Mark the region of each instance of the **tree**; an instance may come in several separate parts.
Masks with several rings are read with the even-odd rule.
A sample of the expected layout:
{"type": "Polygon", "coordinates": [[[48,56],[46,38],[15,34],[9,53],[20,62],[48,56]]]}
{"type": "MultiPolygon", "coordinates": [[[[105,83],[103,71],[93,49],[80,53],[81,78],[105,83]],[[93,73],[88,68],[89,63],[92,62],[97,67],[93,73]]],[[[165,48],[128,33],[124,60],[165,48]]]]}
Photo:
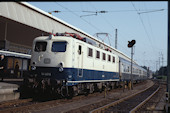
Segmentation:
{"type": "Polygon", "coordinates": [[[163,66],[165,67],[161,67],[158,72],[158,75],[162,75],[167,76],[167,66],[163,66]]]}

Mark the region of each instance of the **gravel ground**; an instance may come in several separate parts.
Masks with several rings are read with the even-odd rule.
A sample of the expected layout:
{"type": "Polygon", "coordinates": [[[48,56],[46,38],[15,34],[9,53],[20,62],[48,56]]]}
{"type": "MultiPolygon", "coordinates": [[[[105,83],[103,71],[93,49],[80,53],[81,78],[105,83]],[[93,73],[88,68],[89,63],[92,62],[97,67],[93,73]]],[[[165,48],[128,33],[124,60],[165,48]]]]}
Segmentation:
{"type": "Polygon", "coordinates": [[[33,108],[35,109],[31,109],[27,112],[38,113],[72,113],[86,113],[92,110],[107,104],[111,102],[115,101],[119,99],[137,92],[146,88],[154,84],[153,83],[153,82],[149,80],[148,80],[141,83],[134,85],[134,86],[133,90],[131,90],[125,89],[124,91],[121,89],[116,89],[107,92],[107,96],[105,98],[104,93],[105,92],[99,93],[90,94],[87,96],[78,96],[73,98],[73,99],[65,101],[66,102],[61,103],[57,103],[49,104],[45,106],[39,107],[39,109],[33,108]]]}
{"type": "Polygon", "coordinates": [[[112,106],[111,106],[103,111],[105,112],[103,113],[109,113],[114,111],[114,113],[128,113],[134,108],[142,102],[148,97],[155,91],[156,91],[159,86],[158,84],[154,84],[153,86],[146,90],[134,96],[129,98],[124,101],[119,103],[119,104],[112,106]]]}

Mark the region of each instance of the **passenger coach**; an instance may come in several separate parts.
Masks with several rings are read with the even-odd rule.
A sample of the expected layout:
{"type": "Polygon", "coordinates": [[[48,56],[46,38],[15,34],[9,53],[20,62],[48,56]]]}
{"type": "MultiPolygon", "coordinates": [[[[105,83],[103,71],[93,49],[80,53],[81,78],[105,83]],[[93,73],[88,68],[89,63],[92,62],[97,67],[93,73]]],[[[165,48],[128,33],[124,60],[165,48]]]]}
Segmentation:
{"type": "Polygon", "coordinates": [[[30,63],[31,55],[20,53],[13,52],[2,50],[0,50],[0,55],[4,55],[4,56],[6,63],[4,74],[6,75],[3,77],[8,78],[22,78],[27,75],[29,74],[30,63]],[[19,67],[19,71],[18,75],[15,75],[14,73],[16,62],[18,62],[19,67]]]}

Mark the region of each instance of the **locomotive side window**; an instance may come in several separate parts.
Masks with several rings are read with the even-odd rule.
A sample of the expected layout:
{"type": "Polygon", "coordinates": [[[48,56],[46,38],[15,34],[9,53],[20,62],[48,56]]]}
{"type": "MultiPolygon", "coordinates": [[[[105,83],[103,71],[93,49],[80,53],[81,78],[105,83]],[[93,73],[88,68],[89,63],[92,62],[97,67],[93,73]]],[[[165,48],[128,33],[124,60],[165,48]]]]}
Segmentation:
{"type": "Polygon", "coordinates": [[[113,55],[113,63],[115,63],[115,57],[113,55]]]}
{"type": "Polygon", "coordinates": [[[52,45],[52,52],[65,52],[66,50],[66,48],[67,42],[53,42],[52,45]]]}
{"type": "Polygon", "coordinates": [[[96,58],[100,59],[100,52],[98,51],[96,51],[96,58]]]}
{"type": "Polygon", "coordinates": [[[107,54],[103,53],[103,60],[106,60],[106,55],[107,54]]]}
{"type": "Polygon", "coordinates": [[[108,60],[110,63],[111,59],[111,56],[109,54],[108,56],[108,60]]]}
{"type": "Polygon", "coordinates": [[[87,48],[89,49],[88,54],[88,56],[93,57],[93,50],[91,48],[87,48]]]}
{"type": "Polygon", "coordinates": [[[34,51],[39,52],[46,51],[47,42],[36,42],[34,51]]]}

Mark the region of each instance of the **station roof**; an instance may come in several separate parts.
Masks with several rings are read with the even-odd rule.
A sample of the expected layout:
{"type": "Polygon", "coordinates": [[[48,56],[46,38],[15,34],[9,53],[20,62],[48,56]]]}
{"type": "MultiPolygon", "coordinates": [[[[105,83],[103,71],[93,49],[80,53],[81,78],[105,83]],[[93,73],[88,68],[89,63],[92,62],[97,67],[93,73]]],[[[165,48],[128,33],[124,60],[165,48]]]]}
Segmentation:
{"type": "Polygon", "coordinates": [[[31,59],[31,55],[21,53],[13,52],[8,51],[0,50],[0,55],[9,56],[15,57],[24,58],[31,59]]]}
{"type": "Polygon", "coordinates": [[[130,58],[118,50],[101,41],[87,33],[75,27],[48,13],[40,9],[33,6],[26,2],[0,2],[0,8],[1,6],[0,15],[0,30],[2,31],[0,34],[0,40],[4,40],[4,39],[12,42],[20,44],[24,44],[26,46],[32,46],[33,39],[39,36],[44,35],[48,35],[48,33],[53,31],[54,33],[58,32],[61,33],[65,32],[76,33],[80,34],[83,37],[87,37],[99,43],[102,43],[105,47],[110,48],[114,51],[114,54],[118,54],[119,56],[128,60],[130,60],[130,58]]]}

